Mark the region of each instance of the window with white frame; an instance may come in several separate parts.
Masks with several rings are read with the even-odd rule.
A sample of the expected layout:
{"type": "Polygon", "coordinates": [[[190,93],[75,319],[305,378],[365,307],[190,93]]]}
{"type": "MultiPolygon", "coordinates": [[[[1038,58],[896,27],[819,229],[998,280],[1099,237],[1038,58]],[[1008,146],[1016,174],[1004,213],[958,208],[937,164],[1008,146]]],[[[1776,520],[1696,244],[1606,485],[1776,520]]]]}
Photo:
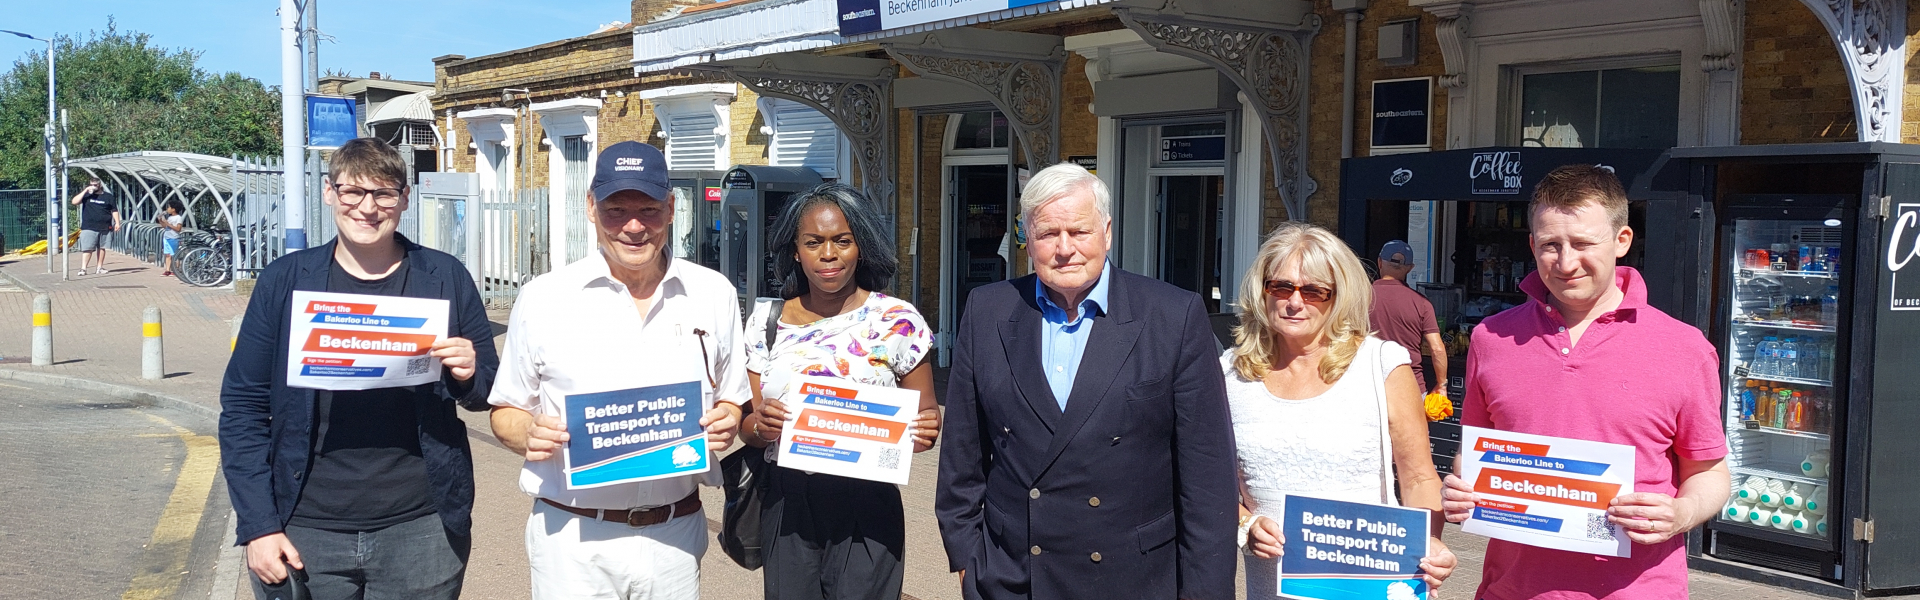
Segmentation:
{"type": "Polygon", "coordinates": [[[772,132],[768,148],[769,165],[776,166],[812,168],[826,178],[839,178],[840,148],[840,136],[837,128],[829,117],[803,104],[787,100],[774,99],[762,104],[763,118],[772,132]]]}

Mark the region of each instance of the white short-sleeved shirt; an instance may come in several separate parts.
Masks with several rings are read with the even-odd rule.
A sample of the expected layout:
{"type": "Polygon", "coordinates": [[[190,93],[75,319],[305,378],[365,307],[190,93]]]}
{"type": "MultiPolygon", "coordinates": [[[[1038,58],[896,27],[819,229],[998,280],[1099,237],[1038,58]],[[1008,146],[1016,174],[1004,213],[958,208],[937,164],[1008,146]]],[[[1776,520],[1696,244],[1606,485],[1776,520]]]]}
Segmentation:
{"type": "MultiPolygon", "coordinates": [[[[553,416],[565,415],[565,399],[571,395],[698,381],[706,400],[743,404],[749,399],[745,352],[740,339],[740,314],[735,288],[719,273],[690,262],[673,259],[644,320],[637,311],[626,286],[612,277],[606,260],[597,250],[586,258],[534,279],[523,288],[513,308],[490,403],[553,416]],[[712,363],[703,365],[702,344],[712,363]],[[709,385],[708,368],[717,385],[709,385]]],[[[523,492],[579,508],[608,509],[646,508],[674,503],[692,493],[700,483],[718,484],[718,468],[705,474],[578,490],[566,490],[560,455],[545,460],[525,462],[519,483],[523,492]]]]}

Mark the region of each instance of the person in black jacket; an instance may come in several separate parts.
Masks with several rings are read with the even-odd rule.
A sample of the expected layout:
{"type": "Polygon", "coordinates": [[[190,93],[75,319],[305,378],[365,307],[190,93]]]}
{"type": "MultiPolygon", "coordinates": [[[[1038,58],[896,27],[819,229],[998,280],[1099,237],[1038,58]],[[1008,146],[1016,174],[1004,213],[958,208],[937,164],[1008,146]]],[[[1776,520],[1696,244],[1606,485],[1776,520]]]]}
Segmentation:
{"type": "Polygon", "coordinates": [[[407,205],[407,172],[396,150],[375,138],[348,141],[333,156],[324,198],[339,231],[332,243],[280,257],[264,270],[254,290],[222,385],[219,442],[232,505],[238,516],[237,543],[244,545],[258,598],[289,577],[286,565],[306,570],[314,598],[458,598],[469,551],[474,484],[470,445],[454,407],[485,409],[498,362],[485,309],[465,267],[453,256],[417,245],[394,232],[407,205]],[[450,301],[449,335],[433,344],[431,354],[444,366],[440,380],[431,384],[355,391],[331,391],[289,387],[286,382],[292,295],[295,290],[443,299],[450,301]]]}
{"type": "Polygon", "coordinates": [[[1035,173],[1021,194],[1021,218],[1030,234],[1029,251],[1035,274],[978,288],[971,293],[959,329],[948,386],[936,510],[951,570],[962,572],[963,596],[970,599],[1107,599],[1206,600],[1234,598],[1238,474],[1233,433],[1221,370],[1201,296],[1166,283],[1124,271],[1107,263],[1111,225],[1107,186],[1081,167],[1066,162],[1035,173]]]}

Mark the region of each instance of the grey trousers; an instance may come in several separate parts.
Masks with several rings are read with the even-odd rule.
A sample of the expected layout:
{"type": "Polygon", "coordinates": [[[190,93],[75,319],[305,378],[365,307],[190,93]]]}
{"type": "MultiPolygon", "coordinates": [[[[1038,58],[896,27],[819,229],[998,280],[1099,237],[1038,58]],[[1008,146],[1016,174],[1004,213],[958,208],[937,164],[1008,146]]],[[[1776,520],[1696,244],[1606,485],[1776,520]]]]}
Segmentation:
{"type": "MultiPolygon", "coordinates": [[[[456,599],[460,596],[472,539],[449,534],[444,528],[438,514],[430,515],[377,530],[360,532],[336,531],[290,526],[284,532],[299,553],[309,578],[307,585],[314,600],[456,599]]],[[[277,590],[283,598],[286,584],[267,586],[252,578],[256,599],[269,600],[277,590]]]]}

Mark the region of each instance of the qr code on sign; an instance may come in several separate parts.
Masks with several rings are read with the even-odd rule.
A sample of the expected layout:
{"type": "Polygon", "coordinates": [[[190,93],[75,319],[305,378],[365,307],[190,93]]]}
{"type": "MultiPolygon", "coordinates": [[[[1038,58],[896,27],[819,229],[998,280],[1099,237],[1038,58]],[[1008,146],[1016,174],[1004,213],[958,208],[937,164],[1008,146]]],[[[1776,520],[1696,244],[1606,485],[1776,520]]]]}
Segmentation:
{"type": "Polygon", "coordinates": [[[409,358],[406,365],[406,376],[412,376],[422,375],[429,372],[430,361],[432,357],[429,354],[417,357],[409,358]]]}
{"type": "Polygon", "coordinates": [[[1586,539],[1613,541],[1617,539],[1614,530],[1615,526],[1607,520],[1607,514],[1591,514],[1586,517],[1586,539]]]}
{"type": "Polygon", "coordinates": [[[879,451],[877,462],[877,466],[882,469],[889,470],[898,469],[901,453],[898,448],[886,448],[879,451]]]}

